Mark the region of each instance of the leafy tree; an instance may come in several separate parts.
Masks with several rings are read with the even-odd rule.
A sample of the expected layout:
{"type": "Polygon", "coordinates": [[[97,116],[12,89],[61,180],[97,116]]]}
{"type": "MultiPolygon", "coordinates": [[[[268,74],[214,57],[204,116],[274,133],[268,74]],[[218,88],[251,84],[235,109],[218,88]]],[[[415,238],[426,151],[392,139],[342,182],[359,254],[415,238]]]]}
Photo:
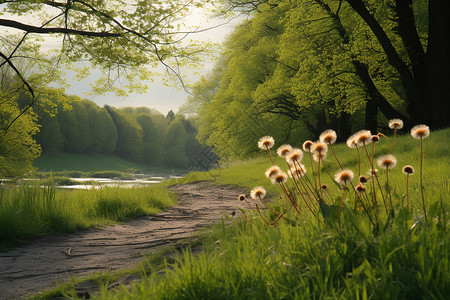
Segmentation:
{"type": "Polygon", "coordinates": [[[175,167],[187,168],[189,161],[188,155],[187,157],[186,153],[186,141],[187,135],[182,123],[178,120],[173,120],[169,125],[167,129],[164,161],[165,165],[175,167]]]}
{"type": "Polygon", "coordinates": [[[153,165],[158,165],[162,164],[163,160],[163,141],[161,136],[157,130],[155,125],[153,122],[152,117],[148,114],[143,113],[139,113],[136,117],[136,121],[140,124],[143,133],[142,137],[143,143],[143,162],[153,165]]]}
{"type": "Polygon", "coordinates": [[[17,97],[0,90],[0,172],[0,176],[5,177],[11,177],[20,175],[28,171],[33,170],[32,162],[40,153],[41,148],[35,141],[33,137],[38,131],[34,114],[28,114],[18,119],[11,126],[11,121],[17,117],[21,112],[18,106],[16,97],[17,97]],[[8,130],[4,129],[9,126],[8,130]]]}
{"type": "Polygon", "coordinates": [[[115,153],[116,154],[121,157],[126,158],[137,161],[142,161],[143,157],[142,156],[143,147],[142,134],[142,129],[133,116],[113,107],[106,105],[105,108],[108,112],[114,122],[117,129],[117,143],[115,153]]]}
{"type": "Polygon", "coordinates": [[[64,138],[61,132],[59,124],[57,119],[54,115],[53,117],[46,114],[39,118],[40,131],[35,137],[37,143],[41,146],[44,153],[50,153],[62,151],[64,146],[64,138]]]}

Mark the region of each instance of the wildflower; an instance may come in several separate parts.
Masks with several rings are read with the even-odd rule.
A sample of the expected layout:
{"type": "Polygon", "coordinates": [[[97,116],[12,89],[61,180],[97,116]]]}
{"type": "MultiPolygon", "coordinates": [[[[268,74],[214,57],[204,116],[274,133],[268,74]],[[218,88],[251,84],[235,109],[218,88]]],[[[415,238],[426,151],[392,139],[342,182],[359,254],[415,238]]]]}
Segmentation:
{"type": "Polygon", "coordinates": [[[357,144],[355,140],[355,135],[351,135],[347,140],[346,143],[349,148],[356,148],[357,144]]]}
{"type": "Polygon", "coordinates": [[[320,141],[315,142],[312,147],[312,152],[317,153],[326,153],[328,149],[327,145],[324,143],[320,141]]]}
{"type": "Polygon", "coordinates": [[[311,147],[312,147],[314,143],[312,141],[308,140],[304,142],[302,146],[304,151],[311,151],[311,147]]]}
{"type": "Polygon", "coordinates": [[[400,119],[390,119],[388,125],[390,129],[393,129],[398,130],[403,128],[403,121],[400,119]]]}
{"type": "Polygon", "coordinates": [[[355,191],[359,193],[365,192],[366,188],[365,187],[363,184],[364,183],[359,182],[355,187],[355,191]]]}
{"type": "Polygon", "coordinates": [[[295,164],[295,162],[299,163],[303,158],[303,153],[300,149],[296,148],[293,148],[290,153],[286,156],[286,159],[289,163],[294,164],[295,164]]]}
{"type": "Polygon", "coordinates": [[[379,142],[380,138],[378,135],[374,135],[371,137],[371,141],[374,143],[375,143],[379,142]]]}
{"type": "Polygon", "coordinates": [[[395,156],[388,154],[389,155],[385,155],[379,158],[377,161],[378,166],[383,168],[390,169],[391,169],[396,166],[397,162],[395,156]]]}
{"type": "Polygon", "coordinates": [[[354,175],[354,174],[351,170],[347,169],[345,169],[335,174],[335,181],[344,186],[353,179],[354,175]]]}
{"type": "Polygon", "coordinates": [[[313,159],[318,162],[320,161],[318,160],[325,160],[327,156],[327,152],[316,152],[315,154],[314,152],[313,159]]]}
{"type": "Polygon", "coordinates": [[[402,170],[403,173],[409,175],[410,175],[414,174],[415,171],[413,167],[409,165],[405,165],[402,170]]]}
{"type": "Polygon", "coordinates": [[[265,174],[267,178],[271,179],[279,173],[282,172],[280,168],[277,166],[275,165],[270,167],[266,170],[265,174]]]}
{"type": "Polygon", "coordinates": [[[337,138],[337,135],[335,131],[330,129],[329,129],[327,130],[326,130],[320,134],[319,139],[322,143],[332,144],[336,142],[337,138]]]}
{"type": "Polygon", "coordinates": [[[240,194],[238,198],[240,200],[238,201],[242,201],[246,200],[246,196],[242,194],[241,195],[240,194]]]}
{"type": "Polygon", "coordinates": [[[288,155],[289,153],[292,149],[293,148],[289,145],[284,145],[280,146],[277,150],[277,154],[281,157],[286,157],[287,153],[288,155]]]}
{"type": "Polygon", "coordinates": [[[367,183],[368,182],[368,178],[366,176],[362,175],[359,177],[359,182],[362,183],[367,183]]]}
{"type": "Polygon", "coordinates": [[[275,143],[273,137],[269,136],[263,136],[258,142],[258,147],[263,150],[265,150],[269,149],[273,147],[275,143]]]}
{"type": "Polygon", "coordinates": [[[430,133],[430,130],[428,126],[426,125],[420,124],[422,125],[417,125],[412,128],[411,131],[411,136],[416,139],[423,139],[428,137],[430,133]]]}
{"type": "Polygon", "coordinates": [[[287,174],[282,171],[279,172],[281,173],[278,173],[271,178],[273,184],[279,183],[280,184],[284,184],[287,180],[287,174]]]}
{"type": "Polygon", "coordinates": [[[262,199],[264,198],[266,194],[266,190],[262,187],[260,186],[256,186],[258,187],[253,188],[250,193],[251,198],[255,200],[258,198],[258,199],[262,199]]]}
{"type": "Polygon", "coordinates": [[[294,178],[294,175],[297,175],[299,177],[303,177],[306,173],[306,169],[304,165],[302,164],[300,164],[300,167],[291,167],[288,173],[290,177],[294,178]]]}
{"type": "Polygon", "coordinates": [[[371,142],[372,133],[368,130],[360,130],[362,131],[358,131],[355,135],[355,142],[358,144],[367,144],[371,142]]]}
{"type": "Polygon", "coordinates": [[[377,172],[378,174],[378,169],[369,169],[367,173],[369,176],[376,176],[377,172]]]}

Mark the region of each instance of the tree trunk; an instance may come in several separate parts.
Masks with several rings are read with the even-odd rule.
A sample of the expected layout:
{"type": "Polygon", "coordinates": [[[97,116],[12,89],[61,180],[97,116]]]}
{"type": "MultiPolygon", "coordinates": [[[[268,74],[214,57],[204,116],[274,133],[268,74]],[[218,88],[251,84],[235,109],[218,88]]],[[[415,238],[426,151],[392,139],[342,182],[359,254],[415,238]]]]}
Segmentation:
{"type": "Polygon", "coordinates": [[[450,120],[449,116],[450,110],[450,19],[447,14],[450,10],[450,1],[434,0],[429,0],[429,40],[426,58],[428,84],[426,105],[429,109],[426,121],[432,128],[442,128],[450,126],[450,120]]]}
{"type": "Polygon", "coordinates": [[[376,134],[378,129],[377,125],[378,115],[378,110],[377,106],[374,102],[370,100],[366,102],[365,117],[365,128],[369,130],[374,134],[376,134]]]}

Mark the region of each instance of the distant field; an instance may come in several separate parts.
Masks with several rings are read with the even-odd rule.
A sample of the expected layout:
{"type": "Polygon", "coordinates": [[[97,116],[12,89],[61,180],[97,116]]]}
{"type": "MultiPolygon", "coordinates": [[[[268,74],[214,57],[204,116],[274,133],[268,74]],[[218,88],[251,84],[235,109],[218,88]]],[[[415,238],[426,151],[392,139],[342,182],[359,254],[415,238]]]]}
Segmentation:
{"type": "Polygon", "coordinates": [[[49,154],[44,154],[35,161],[34,166],[41,172],[78,171],[84,172],[101,171],[116,171],[132,173],[132,172],[161,173],[169,174],[176,173],[185,173],[187,170],[176,169],[172,169],[165,167],[151,166],[125,160],[116,156],[95,154],[90,155],[86,154],[80,154],[60,152],[61,153],[49,154]]]}

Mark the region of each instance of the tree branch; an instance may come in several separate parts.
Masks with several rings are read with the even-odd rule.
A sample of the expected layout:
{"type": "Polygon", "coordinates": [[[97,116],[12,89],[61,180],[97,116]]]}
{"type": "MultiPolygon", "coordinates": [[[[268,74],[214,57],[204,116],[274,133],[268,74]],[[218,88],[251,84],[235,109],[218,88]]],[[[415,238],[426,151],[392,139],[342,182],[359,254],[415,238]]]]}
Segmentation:
{"type": "Polygon", "coordinates": [[[0,26],[3,26],[18,29],[30,33],[49,34],[56,33],[71,34],[83,36],[94,37],[118,37],[122,35],[120,33],[100,32],[96,32],[80,30],[72,29],[68,28],[50,27],[46,28],[38,27],[26,24],[11,20],[4,19],[0,19],[0,26]]]}

